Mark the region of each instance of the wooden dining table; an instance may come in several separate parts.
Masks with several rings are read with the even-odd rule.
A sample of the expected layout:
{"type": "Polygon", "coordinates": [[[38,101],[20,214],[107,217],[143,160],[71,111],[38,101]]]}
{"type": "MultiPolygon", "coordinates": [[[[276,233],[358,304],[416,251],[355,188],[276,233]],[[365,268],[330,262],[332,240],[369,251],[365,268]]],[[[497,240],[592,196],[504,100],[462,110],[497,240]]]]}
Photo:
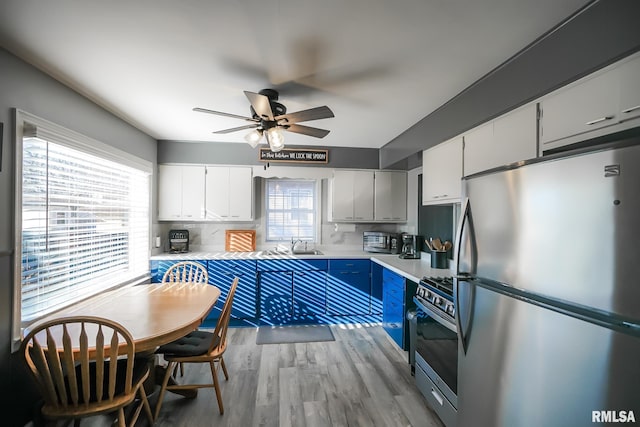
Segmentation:
{"type": "MultiPolygon", "coordinates": [[[[106,318],[121,324],[130,332],[134,340],[136,353],[151,354],[160,346],[179,338],[198,328],[217,301],[220,295],[220,288],[207,284],[185,283],[144,284],[107,291],[52,314],[41,320],[42,322],[69,316],[94,316],[106,318]]],[[[26,329],[25,335],[30,331],[26,329]]]]}

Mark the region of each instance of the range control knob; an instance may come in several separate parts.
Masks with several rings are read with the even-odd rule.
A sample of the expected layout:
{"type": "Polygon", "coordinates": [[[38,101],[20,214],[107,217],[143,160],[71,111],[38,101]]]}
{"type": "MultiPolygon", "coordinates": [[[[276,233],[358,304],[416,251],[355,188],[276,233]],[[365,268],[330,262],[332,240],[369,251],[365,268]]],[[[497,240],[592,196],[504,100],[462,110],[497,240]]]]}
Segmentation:
{"type": "Polygon", "coordinates": [[[441,297],[435,297],[434,300],[434,304],[438,306],[440,306],[442,304],[443,300],[441,297]]]}

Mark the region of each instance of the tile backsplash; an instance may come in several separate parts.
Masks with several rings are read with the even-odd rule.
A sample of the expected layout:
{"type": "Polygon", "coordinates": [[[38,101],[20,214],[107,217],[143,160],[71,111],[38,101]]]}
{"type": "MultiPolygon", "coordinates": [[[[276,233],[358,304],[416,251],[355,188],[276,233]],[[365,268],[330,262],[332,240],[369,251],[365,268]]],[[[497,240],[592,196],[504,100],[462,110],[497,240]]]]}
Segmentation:
{"type": "MultiPolygon", "coordinates": [[[[188,248],[192,251],[205,251],[209,252],[224,251],[225,247],[225,230],[232,229],[256,229],[256,246],[258,250],[269,249],[275,247],[278,242],[265,242],[262,224],[259,220],[253,222],[231,223],[197,222],[181,222],[169,223],[163,222],[153,226],[154,234],[152,239],[155,243],[155,237],[159,236],[161,240],[161,247],[152,249],[152,254],[158,254],[167,251],[167,237],[170,229],[189,229],[190,244],[188,248]]],[[[364,224],[348,224],[323,222],[321,226],[321,241],[315,245],[319,248],[349,250],[362,248],[362,236],[364,231],[378,231],[401,232],[406,228],[405,224],[382,224],[378,223],[364,224]]]]}

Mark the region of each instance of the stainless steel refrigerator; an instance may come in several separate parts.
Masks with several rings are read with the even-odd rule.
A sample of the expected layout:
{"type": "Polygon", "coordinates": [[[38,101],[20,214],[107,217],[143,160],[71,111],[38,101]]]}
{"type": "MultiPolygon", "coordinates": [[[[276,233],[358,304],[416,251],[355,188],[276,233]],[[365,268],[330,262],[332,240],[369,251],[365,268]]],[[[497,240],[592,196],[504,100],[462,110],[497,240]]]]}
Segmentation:
{"type": "Polygon", "coordinates": [[[589,426],[618,421],[640,420],[640,145],[616,145],[552,156],[463,179],[463,207],[457,238],[455,296],[459,338],[458,405],[458,426],[502,427],[527,426],[589,426]]]}

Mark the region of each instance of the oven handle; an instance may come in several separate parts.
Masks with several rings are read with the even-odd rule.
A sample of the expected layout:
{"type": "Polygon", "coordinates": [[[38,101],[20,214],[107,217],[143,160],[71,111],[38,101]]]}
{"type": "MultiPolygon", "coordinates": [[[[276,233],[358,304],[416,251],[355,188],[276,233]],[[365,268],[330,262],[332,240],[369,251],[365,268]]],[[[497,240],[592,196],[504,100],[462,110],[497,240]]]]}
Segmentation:
{"type": "Polygon", "coordinates": [[[455,333],[457,332],[456,324],[447,319],[434,310],[433,310],[416,296],[413,297],[414,301],[418,307],[420,309],[435,320],[440,324],[455,333]]]}

